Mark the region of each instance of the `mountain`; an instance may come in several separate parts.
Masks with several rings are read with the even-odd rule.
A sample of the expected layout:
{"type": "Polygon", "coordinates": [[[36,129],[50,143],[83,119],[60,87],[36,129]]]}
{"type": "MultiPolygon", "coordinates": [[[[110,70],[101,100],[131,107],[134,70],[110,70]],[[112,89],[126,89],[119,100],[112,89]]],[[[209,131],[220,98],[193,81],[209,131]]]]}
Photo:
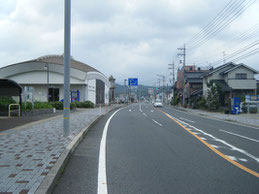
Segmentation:
{"type": "MultiPolygon", "coordinates": [[[[137,95],[140,96],[148,96],[148,88],[152,88],[155,89],[154,87],[150,86],[138,85],[138,86],[137,90],[134,90],[137,95]]],[[[127,85],[126,88],[124,85],[116,84],[115,83],[116,88],[115,89],[115,97],[117,97],[121,94],[126,94],[128,93],[128,89],[127,85]]]]}

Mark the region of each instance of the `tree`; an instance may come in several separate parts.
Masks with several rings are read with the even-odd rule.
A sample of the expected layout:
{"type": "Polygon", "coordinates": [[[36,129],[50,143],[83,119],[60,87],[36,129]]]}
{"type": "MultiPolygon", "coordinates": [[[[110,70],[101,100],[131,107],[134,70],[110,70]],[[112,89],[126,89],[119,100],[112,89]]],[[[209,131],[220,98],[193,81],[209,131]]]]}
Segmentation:
{"type": "Polygon", "coordinates": [[[209,84],[208,82],[207,85],[208,89],[209,87],[208,92],[207,103],[209,111],[210,110],[217,110],[219,108],[220,104],[220,100],[221,86],[216,83],[214,82],[216,81],[210,80],[209,84]]]}

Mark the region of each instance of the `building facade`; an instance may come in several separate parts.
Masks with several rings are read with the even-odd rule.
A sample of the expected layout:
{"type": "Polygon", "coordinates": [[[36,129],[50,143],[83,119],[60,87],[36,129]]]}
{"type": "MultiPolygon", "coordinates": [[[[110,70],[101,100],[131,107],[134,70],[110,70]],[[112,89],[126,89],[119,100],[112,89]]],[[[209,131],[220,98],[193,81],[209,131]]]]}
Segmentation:
{"type": "MultiPolygon", "coordinates": [[[[0,78],[10,79],[15,81],[20,84],[23,88],[23,93],[26,94],[26,88],[33,88],[33,95],[34,101],[62,101],[64,88],[63,89],[64,81],[64,60],[63,55],[50,55],[46,56],[40,57],[39,58],[27,61],[6,66],[7,67],[0,68],[0,78]]],[[[81,101],[81,102],[89,100],[95,104],[109,104],[109,97],[110,83],[107,77],[103,74],[94,68],[88,65],[73,59],[71,56],[70,81],[71,101],[81,101]]]]}

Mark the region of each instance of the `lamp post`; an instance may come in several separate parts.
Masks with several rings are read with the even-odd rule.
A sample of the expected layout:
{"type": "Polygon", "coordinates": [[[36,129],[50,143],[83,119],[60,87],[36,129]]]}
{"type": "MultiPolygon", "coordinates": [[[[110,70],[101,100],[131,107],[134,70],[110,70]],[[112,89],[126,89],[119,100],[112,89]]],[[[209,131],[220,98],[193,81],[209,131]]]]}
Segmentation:
{"type": "Polygon", "coordinates": [[[49,65],[47,62],[44,67],[44,69],[48,70],[47,71],[47,103],[49,100],[49,65]]]}
{"type": "Polygon", "coordinates": [[[71,53],[70,49],[71,39],[71,0],[65,0],[65,16],[64,20],[65,25],[64,32],[64,99],[63,110],[64,113],[63,128],[64,137],[69,136],[70,132],[70,59],[71,53]]]}

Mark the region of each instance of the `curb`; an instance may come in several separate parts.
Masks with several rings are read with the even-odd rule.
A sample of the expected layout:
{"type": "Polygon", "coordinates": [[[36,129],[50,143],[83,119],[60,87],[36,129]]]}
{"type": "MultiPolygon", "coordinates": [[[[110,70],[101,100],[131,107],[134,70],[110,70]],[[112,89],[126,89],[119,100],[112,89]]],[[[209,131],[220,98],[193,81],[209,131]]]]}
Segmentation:
{"type": "Polygon", "coordinates": [[[116,107],[99,116],[93,121],[81,130],[81,131],[72,141],[66,148],[64,152],[61,154],[56,163],[52,168],[40,185],[36,191],[35,193],[38,194],[48,194],[52,193],[55,187],[57,182],[63,171],[70,157],[79,144],[87,134],[90,128],[95,124],[108,113],[121,107],[116,107]]]}

